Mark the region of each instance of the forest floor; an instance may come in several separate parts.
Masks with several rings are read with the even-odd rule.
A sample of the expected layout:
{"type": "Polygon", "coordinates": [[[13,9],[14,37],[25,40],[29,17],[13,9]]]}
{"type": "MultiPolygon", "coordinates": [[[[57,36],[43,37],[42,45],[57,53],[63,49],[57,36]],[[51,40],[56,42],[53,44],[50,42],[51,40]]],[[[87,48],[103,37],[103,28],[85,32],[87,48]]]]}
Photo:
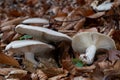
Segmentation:
{"type": "Polygon", "coordinates": [[[120,80],[120,26],[120,0],[0,0],[0,40],[1,38],[0,45],[0,80],[120,80]],[[28,25],[35,26],[37,26],[47,28],[51,30],[65,34],[72,38],[72,37],[78,33],[87,32],[97,32],[101,34],[103,34],[111,38],[115,42],[116,48],[117,49],[113,49],[109,50],[103,49],[97,50],[94,61],[91,65],[87,65],[82,62],[78,60],[80,53],[74,51],[72,47],[71,42],[69,43],[64,41],[53,43],[49,43],[55,47],[54,54],[54,58],[51,60],[40,58],[39,56],[35,56],[35,57],[38,61],[39,62],[43,64],[42,67],[34,66],[34,64],[26,60],[22,54],[16,54],[12,52],[6,51],[5,50],[6,46],[10,43],[16,40],[34,40],[33,36],[26,34],[21,34],[15,31],[16,26],[20,24],[28,25]],[[34,21],[30,23],[26,23],[24,24],[23,21],[27,19],[31,19],[34,18],[38,18],[42,20],[40,21],[34,21]],[[47,20],[48,24],[44,24],[47,20]]]}

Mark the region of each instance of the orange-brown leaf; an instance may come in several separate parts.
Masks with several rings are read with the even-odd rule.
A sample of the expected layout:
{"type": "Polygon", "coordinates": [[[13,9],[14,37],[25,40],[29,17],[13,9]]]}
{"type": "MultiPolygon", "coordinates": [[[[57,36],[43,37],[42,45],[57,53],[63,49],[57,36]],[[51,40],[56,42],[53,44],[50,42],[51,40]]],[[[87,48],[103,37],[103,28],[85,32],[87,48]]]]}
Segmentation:
{"type": "Polygon", "coordinates": [[[5,64],[13,66],[19,67],[19,64],[17,60],[16,60],[12,57],[8,56],[3,53],[0,53],[0,62],[1,64],[5,64]]]}

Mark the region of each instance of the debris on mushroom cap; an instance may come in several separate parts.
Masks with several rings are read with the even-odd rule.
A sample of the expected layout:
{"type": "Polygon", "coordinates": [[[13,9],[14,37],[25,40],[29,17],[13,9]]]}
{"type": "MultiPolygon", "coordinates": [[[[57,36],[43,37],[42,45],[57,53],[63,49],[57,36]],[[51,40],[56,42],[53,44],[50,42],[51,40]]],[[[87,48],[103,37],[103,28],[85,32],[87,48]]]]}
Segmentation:
{"type": "Polygon", "coordinates": [[[25,58],[29,61],[35,64],[36,65],[38,65],[37,61],[34,59],[34,53],[40,53],[38,54],[42,57],[48,58],[51,57],[50,54],[48,55],[44,53],[49,53],[50,51],[54,49],[54,47],[50,45],[39,41],[31,40],[21,40],[19,41],[14,41],[10,43],[6,46],[5,50],[10,51],[12,51],[14,53],[20,53],[18,54],[24,53],[25,54],[25,58]]]}
{"type": "Polygon", "coordinates": [[[41,27],[33,26],[25,25],[19,24],[21,25],[17,25],[15,29],[16,32],[23,34],[28,34],[32,36],[34,37],[32,38],[34,38],[41,41],[46,42],[54,42],[65,41],[63,40],[71,42],[71,37],[67,36],[67,35],[53,30],[41,27]]]}
{"type": "Polygon", "coordinates": [[[72,42],[72,46],[75,51],[80,52],[84,52],[85,49],[91,45],[95,45],[97,49],[98,48],[111,49],[117,48],[116,47],[114,41],[109,37],[106,35],[95,32],[83,32],[79,33],[74,36],[73,35],[72,42]]]}
{"type": "Polygon", "coordinates": [[[79,33],[77,35],[73,36],[72,43],[72,49],[73,47],[74,51],[79,52],[81,55],[80,56],[79,58],[84,62],[88,64],[92,64],[94,60],[94,57],[96,53],[96,50],[100,48],[109,49],[115,49],[116,47],[114,41],[109,37],[103,34],[102,34],[95,32],[83,32],[79,33]],[[85,54],[82,54],[80,53],[84,53],[85,54]]]}
{"type": "Polygon", "coordinates": [[[49,24],[49,21],[47,19],[41,18],[30,18],[25,20],[21,23],[27,24],[32,23],[38,23],[49,24]]]}

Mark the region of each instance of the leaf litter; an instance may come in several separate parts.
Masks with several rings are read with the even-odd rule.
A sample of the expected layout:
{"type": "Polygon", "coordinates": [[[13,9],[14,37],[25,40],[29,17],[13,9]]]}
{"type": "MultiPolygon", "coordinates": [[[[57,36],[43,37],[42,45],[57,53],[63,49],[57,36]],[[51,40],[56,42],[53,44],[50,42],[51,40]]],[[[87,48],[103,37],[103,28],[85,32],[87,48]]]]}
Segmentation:
{"type": "Polygon", "coordinates": [[[120,1],[118,0],[99,0],[101,1],[93,0],[77,0],[73,1],[69,0],[64,1],[64,0],[31,0],[13,0],[9,1],[5,0],[1,0],[0,3],[0,40],[1,38],[0,45],[0,79],[3,80],[11,80],[9,79],[16,80],[119,80],[120,78],[120,50],[120,41],[119,36],[120,30],[119,32],[120,26],[120,1]],[[14,53],[8,53],[4,51],[5,48],[7,44],[15,40],[26,39],[33,39],[32,36],[25,34],[24,35],[20,34],[15,31],[15,27],[19,24],[24,24],[33,26],[35,25],[48,28],[49,29],[53,30],[66,34],[71,37],[72,37],[76,34],[82,32],[97,32],[108,35],[109,36],[115,41],[116,47],[118,49],[112,50],[105,50],[103,49],[97,50],[96,55],[94,61],[94,63],[90,65],[84,65],[79,59],[79,53],[73,51],[72,46],[71,48],[71,43],[65,42],[64,41],[55,43],[48,43],[50,44],[54,46],[55,46],[55,50],[51,53],[54,53],[54,59],[44,60],[46,59],[39,58],[39,56],[35,57],[36,60],[41,62],[44,65],[41,67],[37,67],[28,61],[25,60],[23,55],[20,54],[12,55],[14,53]],[[25,20],[30,18],[43,18],[48,21],[50,22],[46,24],[38,23],[23,23],[24,19],[25,20]],[[105,9],[102,9],[106,4],[109,9],[103,10],[105,9]],[[94,4],[95,1],[97,1],[97,4],[94,4]],[[92,8],[91,6],[92,3],[92,8]]]}

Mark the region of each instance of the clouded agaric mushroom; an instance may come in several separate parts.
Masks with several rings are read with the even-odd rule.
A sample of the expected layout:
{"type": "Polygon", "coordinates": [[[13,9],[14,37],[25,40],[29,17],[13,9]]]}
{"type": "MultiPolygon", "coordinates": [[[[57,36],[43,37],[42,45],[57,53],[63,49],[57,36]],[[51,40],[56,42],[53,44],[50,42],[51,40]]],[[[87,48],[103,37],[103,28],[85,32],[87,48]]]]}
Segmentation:
{"type": "Polygon", "coordinates": [[[95,54],[97,49],[101,48],[108,49],[115,49],[116,48],[115,45],[114,41],[109,37],[103,34],[102,34],[95,32],[82,32],[80,33],[79,33],[74,36],[73,37],[72,42],[72,46],[74,50],[75,51],[80,53],[81,55],[80,54],[80,59],[87,64],[92,64],[94,59],[95,54]],[[81,53],[85,53],[86,54],[81,54],[81,53]]]}
{"type": "Polygon", "coordinates": [[[71,41],[71,38],[65,34],[59,32],[49,29],[41,27],[34,26],[24,25],[21,24],[21,25],[16,26],[15,31],[16,29],[16,32],[23,34],[28,34],[32,36],[34,37],[32,38],[34,38],[41,41],[46,42],[46,41],[49,42],[54,42],[65,41],[63,40],[67,41],[71,41]]]}
{"type": "Polygon", "coordinates": [[[25,20],[21,23],[29,24],[30,23],[40,23],[45,24],[49,24],[49,21],[47,19],[39,18],[30,18],[25,20]]]}
{"type": "Polygon", "coordinates": [[[13,53],[18,53],[19,54],[24,53],[25,54],[25,58],[29,61],[36,65],[38,65],[38,62],[34,59],[34,55],[35,53],[39,53],[41,55],[39,56],[47,57],[48,55],[44,53],[47,53],[54,49],[54,47],[45,43],[39,41],[31,40],[21,40],[19,41],[14,41],[10,43],[6,46],[5,50],[15,52],[13,53]]]}

